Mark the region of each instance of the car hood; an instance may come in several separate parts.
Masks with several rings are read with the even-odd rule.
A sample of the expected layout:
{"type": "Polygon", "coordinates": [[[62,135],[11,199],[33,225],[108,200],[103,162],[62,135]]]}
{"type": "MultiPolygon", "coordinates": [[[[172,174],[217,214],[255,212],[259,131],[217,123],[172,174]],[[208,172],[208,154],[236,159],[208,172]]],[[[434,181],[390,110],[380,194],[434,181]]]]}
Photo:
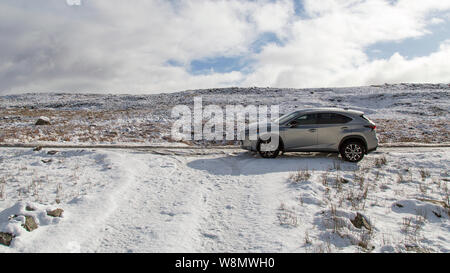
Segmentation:
{"type": "MultiPolygon", "coordinates": [[[[257,126],[261,123],[256,122],[255,123],[251,123],[248,125],[248,129],[245,131],[255,130],[259,132],[259,127],[263,127],[261,126],[257,126]]],[[[267,131],[269,131],[273,128],[277,128],[278,125],[279,127],[278,123],[270,122],[268,122],[264,125],[266,125],[267,131]]]]}

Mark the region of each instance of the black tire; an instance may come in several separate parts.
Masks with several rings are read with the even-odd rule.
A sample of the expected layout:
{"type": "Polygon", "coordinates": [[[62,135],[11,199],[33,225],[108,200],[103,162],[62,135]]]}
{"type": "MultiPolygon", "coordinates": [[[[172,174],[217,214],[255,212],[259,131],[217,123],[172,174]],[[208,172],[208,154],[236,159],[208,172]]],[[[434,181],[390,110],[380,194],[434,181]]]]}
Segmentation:
{"type": "Polygon", "coordinates": [[[341,148],[340,153],[342,157],[345,161],[353,162],[357,162],[361,161],[364,157],[365,151],[364,146],[361,142],[355,141],[349,141],[345,143],[344,143],[341,148]]]}
{"type": "Polygon", "coordinates": [[[279,155],[280,151],[280,145],[278,145],[278,146],[275,150],[271,151],[261,151],[260,147],[261,145],[261,143],[266,143],[270,142],[270,138],[269,140],[263,141],[264,140],[259,140],[257,147],[257,149],[262,158],[275,158],[279,155]]]}

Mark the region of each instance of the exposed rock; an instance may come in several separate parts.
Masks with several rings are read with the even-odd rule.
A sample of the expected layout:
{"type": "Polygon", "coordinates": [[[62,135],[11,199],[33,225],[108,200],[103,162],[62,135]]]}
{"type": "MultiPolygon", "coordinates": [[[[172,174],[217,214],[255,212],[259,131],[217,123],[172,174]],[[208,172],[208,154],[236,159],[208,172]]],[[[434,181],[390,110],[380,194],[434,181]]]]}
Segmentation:
{"type": "Polygon", "coordinates": [[[44,163],[48,163],[52,162],[52,159],[42,159],[41,161],[44,163]]]}
{"type": "Polygon", "coordinates": [[[51,125],[50,120],[48,117],[41,116],[36,122],[35,125],[51,125]]]}
{"type": "Polygon", "coordinates": [[[25,209],[28,211],[35,211],[35,208],[34,208],[29,205],[27,205],[25,209]]]}
{"type": "Polygon", "coordinates": [[[364,227],[368,230],[371,230],[372,228],[367,218],[363,215],[358,212],[356,216],[353,220],[350,220],[355,227],[360,229],[360,228],[364,227]]]}
{"type": "Polygon", "coordinates": [[[42,148],[42,146],[38,146],[34,148],[33,151],[40,151],[42,148]]]}
{"type": "Polygon", "coordinates": [[[59,152],[55,150],[50,150],[52,151],[48,151],[47,154],[52,155],[54,155],[59,152]]]}
{"type": "Polygon", "coordinates": [[[0,244],[2,244],[6,246],[9,246],[11,242],[14,237],[14,235],[10,233],[8,233],[0,232],[0,244]]]}
{"type": "Polygon", "coordinates": [[[433,210],[432,211],[433,213],[436,217],[441,218],[442,216],[442,214],[433,210]]]}
{"type": "Polygon", "coordinates": [[[341,178],[340,182],[344,184],[346,184],[350,182],[350,180],[345,178],[341,178]]]}
{"type": "Polygon", "coordinates": [[[8,218],[8,222],[9,221],[19,216],[20,215],[14,214],[12,216],[11,214],[8,218]]]}
{"type": "Polygon", "coordinates": [[[410,245],[406,244],[405,247],[407,251],[418,253],[429,253],[436,252],[432,250],[434,249],[422,247],[417,245],[410,245]]]}
{"type": "Polygon", "coordinates": [[[64,211],[63,209],[57,208],[57,209],[49,211],[47,211],[47,215],[54,217],[62,217],[62,215],[64,211]]]}
{"type": "Polygon", "coordinates": [[[38,226],[33,217],[31,216],[25,216],[25,224],[22,225],[26,230],[30,232],[38,228],[38,226]]]}
{"type": "Polygon", "coordinates": [[[363,241],[359,241],[358,244],[358,246],[368,251],[373,251],[371,250],[375,249],[375,246],[371,244],[368,242],[363,241]]]}

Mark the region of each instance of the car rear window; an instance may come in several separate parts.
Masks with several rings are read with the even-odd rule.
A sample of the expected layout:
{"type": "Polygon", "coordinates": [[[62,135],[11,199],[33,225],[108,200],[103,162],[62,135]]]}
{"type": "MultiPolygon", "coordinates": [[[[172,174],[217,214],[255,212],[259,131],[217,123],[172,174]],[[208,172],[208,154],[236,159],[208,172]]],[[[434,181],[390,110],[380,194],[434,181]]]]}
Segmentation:
{"type": "Polygon", "coordinates": [[[318,124],[341,124],[346,123],[352,120],[352,119],[346,116],[340,114],[334,113],[320,113],[317,118],[318,122],[318,124]]]}

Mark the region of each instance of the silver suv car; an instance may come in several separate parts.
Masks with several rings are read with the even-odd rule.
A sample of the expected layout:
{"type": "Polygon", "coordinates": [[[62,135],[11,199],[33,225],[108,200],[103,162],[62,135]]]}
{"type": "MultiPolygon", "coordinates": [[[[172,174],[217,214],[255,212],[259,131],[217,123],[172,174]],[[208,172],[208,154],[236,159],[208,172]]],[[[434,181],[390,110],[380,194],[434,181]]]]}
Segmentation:
{"type": "Polygon", "coordinates": [[[363,159],[364,155],[377,149],[378,141],[375,130],[376,126],[372,121],[365,117],[363,112],[352,110],[336,108],[318,108],[295,111],[284,115],[270,124],[268,124],[269,128],[274,123],[278,123],[279,129],[279,141],[277,146],[265,151],[260,149],[261,143],[270,142],[269,138],[259,135],[254,138],[248,138],[249,130],[246,130],[246,138],[241,143],[241,148],[253,151],[258,151],[263,158],[275,158],[281,152],[339,152],[344,160],[352,162],[357,162],[363,159]]]}

